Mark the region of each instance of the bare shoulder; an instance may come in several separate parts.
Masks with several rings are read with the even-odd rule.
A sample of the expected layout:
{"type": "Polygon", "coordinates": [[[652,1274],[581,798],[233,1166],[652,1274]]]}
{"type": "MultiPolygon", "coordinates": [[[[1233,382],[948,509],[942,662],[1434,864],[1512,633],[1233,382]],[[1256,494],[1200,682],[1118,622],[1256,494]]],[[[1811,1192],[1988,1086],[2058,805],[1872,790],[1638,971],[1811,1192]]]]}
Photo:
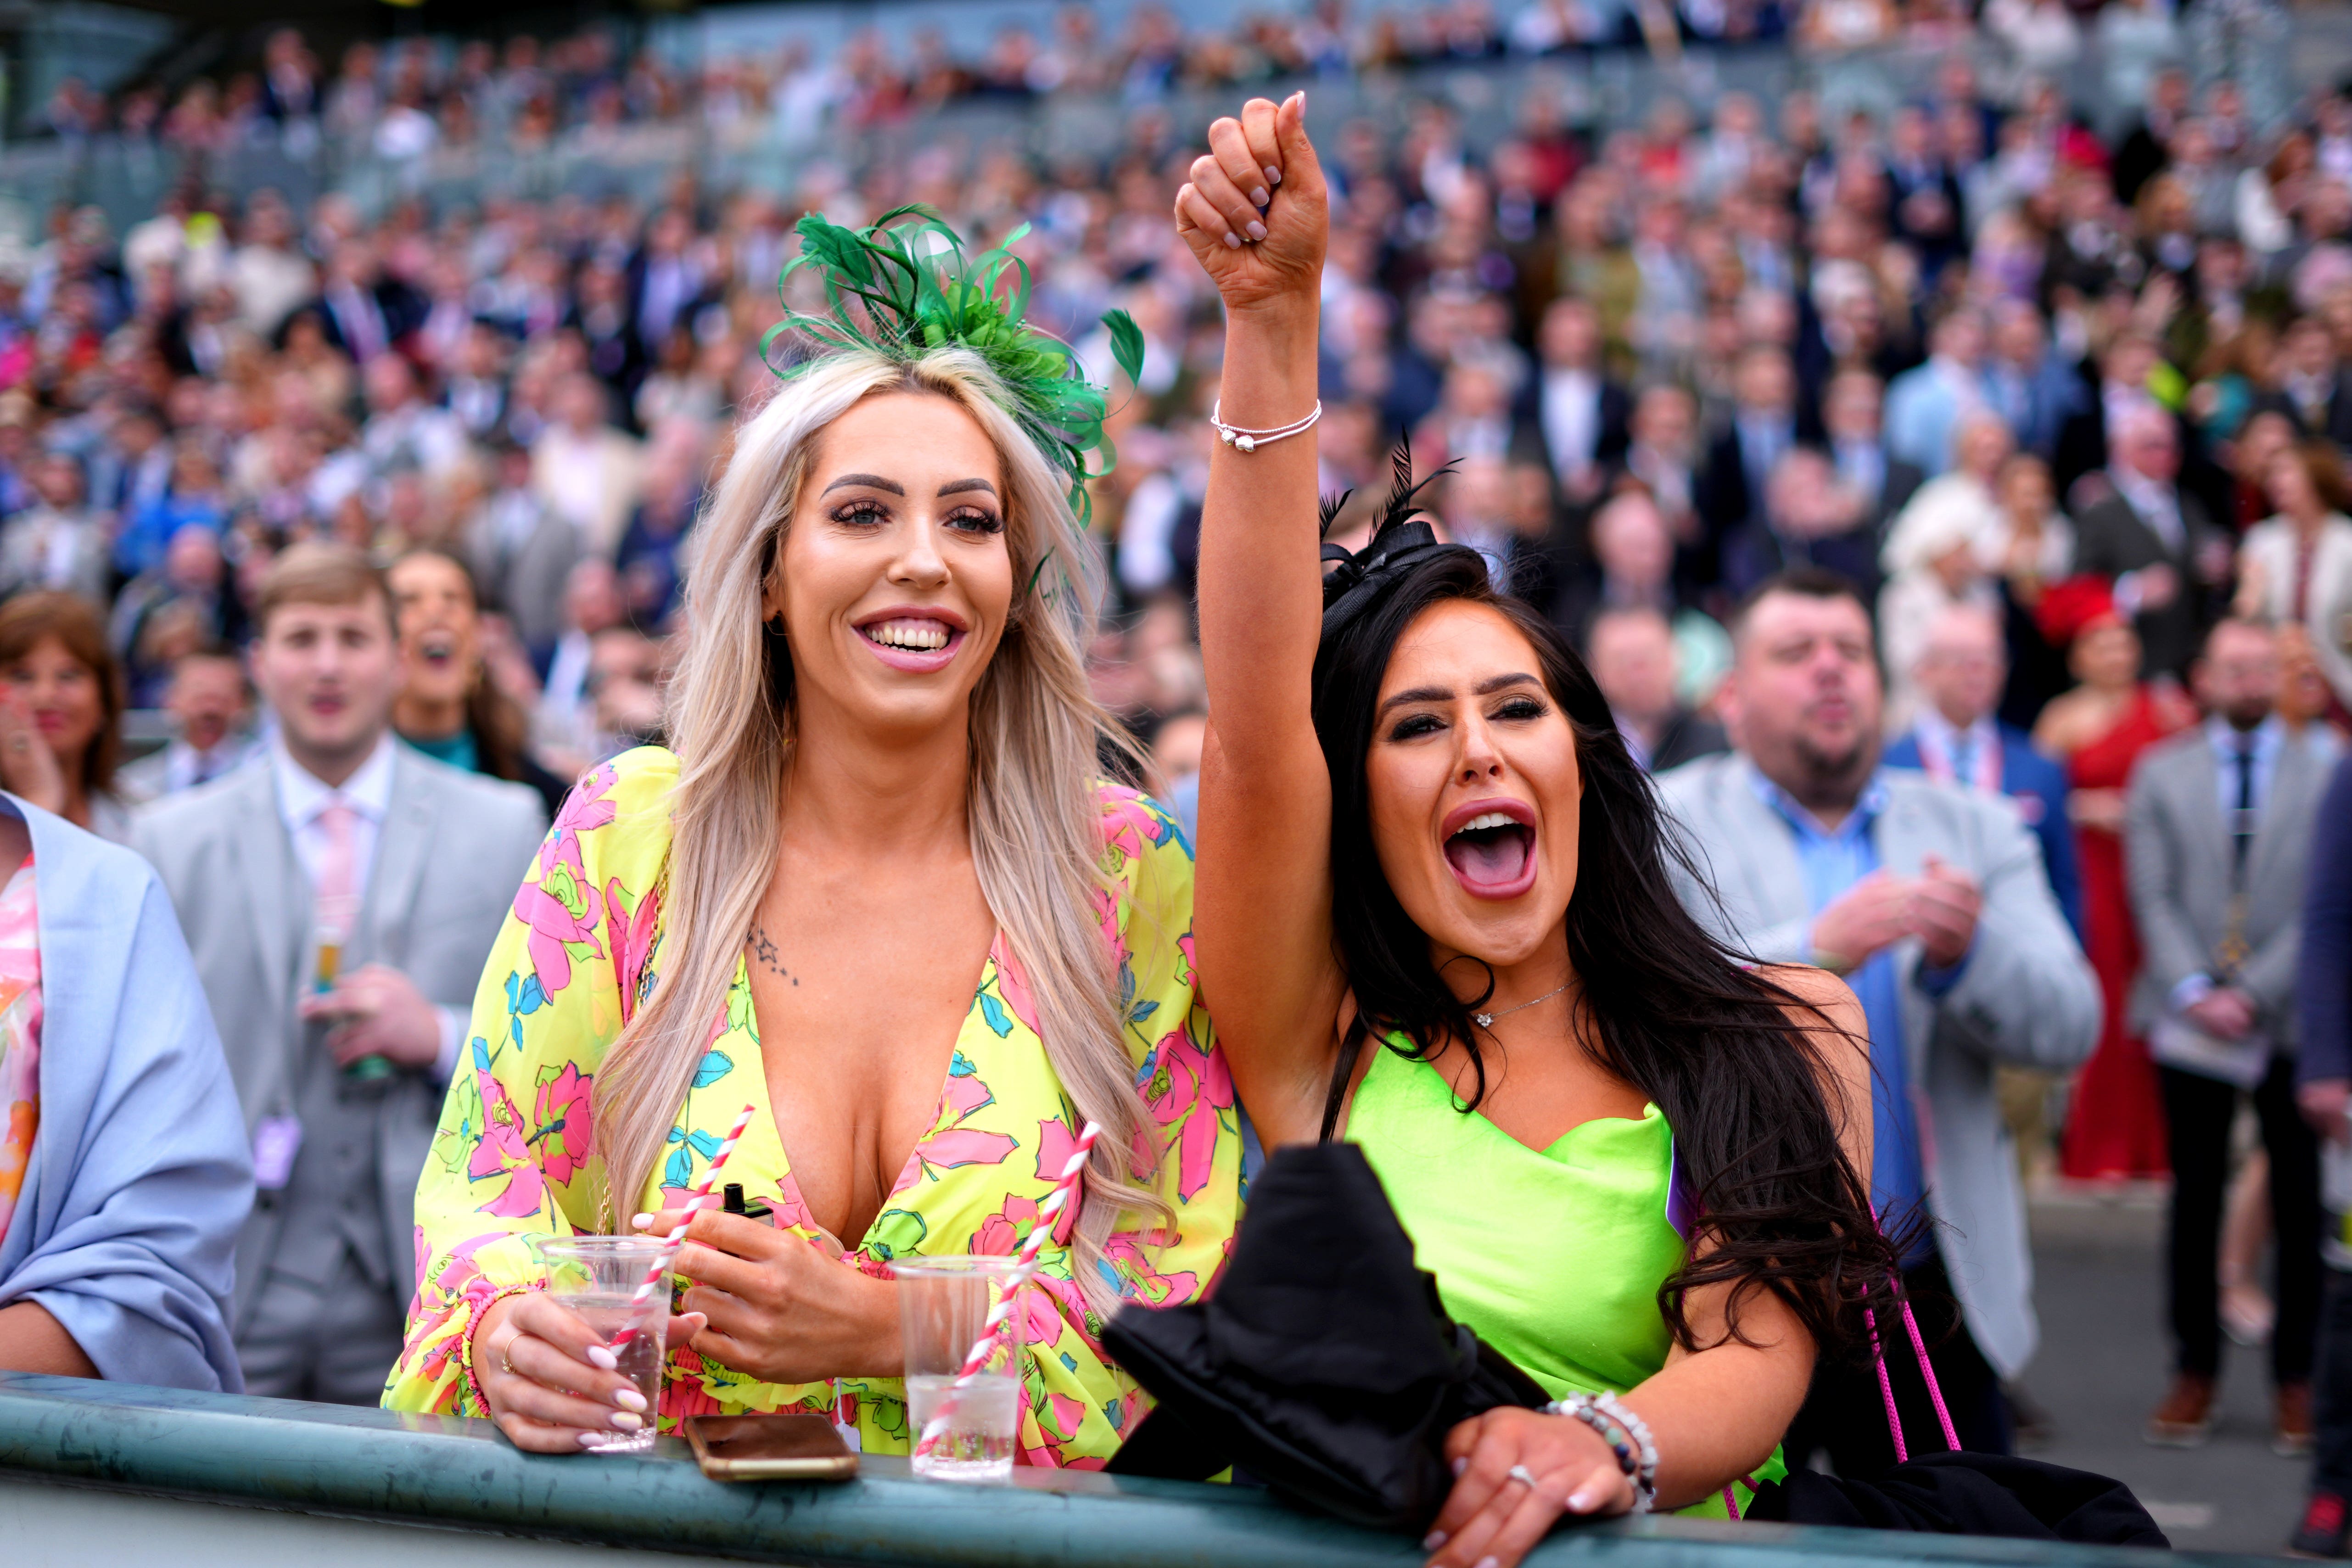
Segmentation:
{"type": "Polygon", "coordinates": [[[2082,745],[2082,731],[2088,716],[2083,692],[2070,691],[2051,700],[2035,723],[2032,739],[2037,748],[2063,759],[2082,745]]]}
{"type": "Polygon", "coordinates": [[[1766,965],[1757,972],[1796,999],[1788,1010],[1792,1021],[1811,1035],[1824,1071],[1834,1074],[1850,1103],[1868,1103],[1871,1068],[1868,1024],[1858,998],[1843,980],[1823,969],[1808,965],[1766,965]]]}

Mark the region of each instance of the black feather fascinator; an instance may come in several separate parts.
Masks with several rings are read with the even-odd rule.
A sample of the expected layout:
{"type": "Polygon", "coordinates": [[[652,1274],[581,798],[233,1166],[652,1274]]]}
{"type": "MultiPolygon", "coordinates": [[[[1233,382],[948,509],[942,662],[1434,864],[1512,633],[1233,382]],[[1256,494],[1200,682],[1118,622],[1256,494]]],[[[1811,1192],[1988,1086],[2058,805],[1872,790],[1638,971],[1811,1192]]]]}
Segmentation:
{"type": "Polygon", "coordinates": [[[1329,566],[1325,574],[1321,635],[1324,640],[1370,607],[1404,571],[1438,553],[1469,547],[1438,542],[1430,524],[1408,521],[1422,509],[1417,503],[1422,492],[1454,468],[1449,462],[1415,483],[1410,441],[1402,437],[1391,451],[1392,484],[1385,504],[1363,549],[1353,552],[1328,540],[1329,529],[1353,491],[1322,499],[1320,505],[1321,559],[1329,566]]]}

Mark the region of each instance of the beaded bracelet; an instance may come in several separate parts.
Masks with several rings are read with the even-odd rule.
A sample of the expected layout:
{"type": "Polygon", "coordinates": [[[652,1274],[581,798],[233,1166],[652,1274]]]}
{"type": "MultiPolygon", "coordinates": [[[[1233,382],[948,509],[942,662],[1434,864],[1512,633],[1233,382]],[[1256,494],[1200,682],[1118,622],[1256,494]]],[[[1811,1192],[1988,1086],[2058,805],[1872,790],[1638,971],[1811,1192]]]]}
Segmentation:
{"type": "Polygon", "coordinates": [[[1633,1512],[1651,1512],[1655,1501],[1658,1457],[1654,1438],[1645,1422],[1612,1392],[1604,1391],[1595,1394],[1575,1394],[1547,1405],[1547,1413],[1569,1416],[1585,1423],[1608,1444],[1622,1472],[1633,1484],[1635,1494],[1633,1512]]]}

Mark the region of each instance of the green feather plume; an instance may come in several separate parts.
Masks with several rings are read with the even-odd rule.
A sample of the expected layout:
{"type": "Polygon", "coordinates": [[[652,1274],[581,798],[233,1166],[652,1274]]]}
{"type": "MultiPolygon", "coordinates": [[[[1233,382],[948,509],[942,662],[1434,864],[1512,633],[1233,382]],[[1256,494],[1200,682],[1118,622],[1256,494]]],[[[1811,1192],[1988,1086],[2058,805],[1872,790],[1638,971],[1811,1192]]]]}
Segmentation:
{"type": "MultiPolygon", "coordinates": [[[[1092,517],[1087,479],[1111,471],[1117,456],[1103,429],[1108,410],[1105,391],[1088,382],[1069,346],[1024,321],[1033,286],[1028,266],[1008,249],[1029,231],[1024,224],[992,250],[968,259],[961,236],[928,208],[911,205],[887,213],[872,226],[852,230],[811,213],[798,222],[802,251],[779,275],[780,298],[796,271],[812,268],[823,280],[828,308],[823,315],[796,311],[786,300],[784,318],[761,339],[762,360],[787,380],[814,360],[780,366],[770,351],[793,333],[814,342],[817,358],[830,351],[866,350],[908,361],[946,346],[969,348],[986,363],[1010,395],[1008,410],[1045,457],[1070,479],[1070,503],[1083,523],[1092,517]]],[[[1139,382],[1144,351],[1142,335],[1125,310],[1103,316],[1115,361],[1132,384],[1139,382]]]]}

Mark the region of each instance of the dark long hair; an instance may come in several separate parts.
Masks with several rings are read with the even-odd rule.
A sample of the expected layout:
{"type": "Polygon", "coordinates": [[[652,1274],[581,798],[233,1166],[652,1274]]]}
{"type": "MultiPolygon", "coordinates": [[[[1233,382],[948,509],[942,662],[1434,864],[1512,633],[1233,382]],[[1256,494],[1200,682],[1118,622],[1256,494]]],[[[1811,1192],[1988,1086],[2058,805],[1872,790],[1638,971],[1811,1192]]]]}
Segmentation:
{"type": "MultiPolygon", "coordinates": [[[[486,666],[478,667],[465,703],[466,725],[474,739],[478,773],[506,781],[528,783],[530,717],[519,703],[497,685],[486,666]]],[[[406,551],[393,563],[394,568],[412,558],[427,557],[451,566],[462,579],[478,621],[482,612],[483,596],[472,567],[450,551],[435,546],[416,546],[406,551]]]]}
{"type": "MultiPolygon", "coordinates": [[[[1324,633],[1314,667],[1313,719],[1331,777],[1333,915],[1336,945],[1358,1008],[1344,1061],[1357,1054],[1362,1031],[1402,1056],[1427,1060],[1455,1047],[1468,1053],[1475,1086],[1464,1112],[1484,1099],[1487,1070],[1472,1013],[1486,998],[1462,1002],[1432,963],[1428,940],[1391,889],[1373,843],[1368,766],[1381,685],[1400,637],[1430,606],[1451,600],[1486,606],[1507,620],[1533,647],[1546,687],[1571,721],[1582,782],[1577,881],[1567,910],[1566,942],[1579,985],[1574,1007],[1584,1049],[1656,1103],[1666,1119],[1699,1215],[1684,1264],[1659,1289],[1659,1308],[1678,1343],[1696,1349],[1685,1305],[1692,1289],[1730,1283],[1727,1321],[1736,1338],[1739,1306],[1759,1289],[1785,1300],[1824,1352],[1856,1347],[1857,1306],[1890,1302],[1898,1254],[1873,1220],[1867,1175],[1846,1157],[1824,1084],[1842,1080],[1824,1060],[1823,1036],[1847,1046],[1826,1016],[1799,1021],[1808,1005],[1705,931],[1674,892],[1670,866],[1697,876],[1686,847],[1668,830],[1651,780],[1628,752],[1596,683],[1568,641],[1534,609],[1493,589],[1484,558],[1465,548],[1446,548],[1402,567],[1369,607],[1324,633]]],[[[1867,1100],[1846,1114],[1870,1116],[1867,1100]]]]}

